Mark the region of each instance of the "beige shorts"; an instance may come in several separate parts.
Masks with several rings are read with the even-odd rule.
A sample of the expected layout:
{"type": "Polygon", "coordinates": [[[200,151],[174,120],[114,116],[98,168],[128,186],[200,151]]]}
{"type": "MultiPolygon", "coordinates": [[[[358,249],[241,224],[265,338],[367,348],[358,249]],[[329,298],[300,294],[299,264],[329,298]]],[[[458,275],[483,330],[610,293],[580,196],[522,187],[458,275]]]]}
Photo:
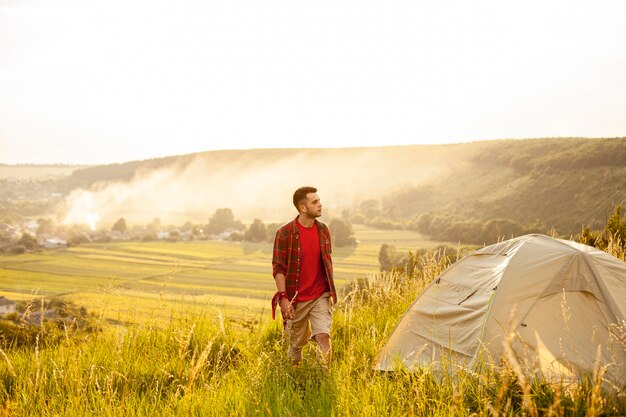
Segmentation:
{"type": "Polygon", "coordinates": [[[319,298],[303,302],[296,303],[295,316],[294,320],[287,320],[285,330],[289,340],[290,348],[290,353],[294,350],[299,350],[308,343],[308,341],[318,334],[326,334],[330,335],[332,321],[331,312],[330,293],[326,292],[319,298]]]}

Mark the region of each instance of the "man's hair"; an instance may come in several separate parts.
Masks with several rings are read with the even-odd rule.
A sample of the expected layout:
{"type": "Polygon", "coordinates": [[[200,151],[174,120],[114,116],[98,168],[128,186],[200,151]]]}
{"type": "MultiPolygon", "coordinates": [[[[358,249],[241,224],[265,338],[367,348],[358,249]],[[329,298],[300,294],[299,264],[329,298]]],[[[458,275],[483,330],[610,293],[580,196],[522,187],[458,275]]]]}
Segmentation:
{"type": "Polygon", "coordinates": [[[307,195],[310,193],[316,193],[317,189],[315,187],[307,186],[306,186],[298,188],[294,193],[293,198],[293,203],[297,210],[299,211],[299,207],[298,206],[303,203],[303,200],[306,200],[307,195]]]}

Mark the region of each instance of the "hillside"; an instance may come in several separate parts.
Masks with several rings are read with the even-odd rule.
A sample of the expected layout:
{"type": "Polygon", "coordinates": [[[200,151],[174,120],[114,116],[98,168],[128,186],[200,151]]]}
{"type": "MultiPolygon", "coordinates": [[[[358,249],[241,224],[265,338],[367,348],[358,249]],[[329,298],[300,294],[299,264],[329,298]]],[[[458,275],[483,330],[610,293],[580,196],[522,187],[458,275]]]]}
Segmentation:
{"type": "Polygon", "coordinates": [[[19,179],[24,180],[42,180],[63,177],[71,174],[74,170],[86,167],[81,165],[73,165],[53,164],[49,165],[31,164],[22,164],[16,165],[0,164],[0,180],[7,179],[11,179],[15,180],[19,179]]]}
{"type": "Polygon", "coordinates": [[[424,212],[449,215],[484,222],[490,219],[510,219],[524,226],[534,226],[544,232],[553,227],[560,233],[566,234],[579,232],[583,224],[600,229],[616,205],[626,203],[626,139],[547,139],[541,140],[482,142],[482,149],[469,145],[466,159],[449,173],[434,180],[425,186],[412,187],[386,196],[383,210],[388,213],[397,213],[395,219],[407,219],[424,212]]]}
{"type": "Polygon", "coordinates": [[[379,201],[378,211],[364,215],[377,215],[399,222],[411,221],[426,213],[484,222],[495,218],[509,219],[526,226],[531,225],[548,230],[553,227],[563,234],[579,232],[582,224],[601,227],[616,204],[626,204],[626,139],[597,139],[563,138],[559,139],[508,140],[446,145],[335,149],[300,149],[217,151],[79,169],[58,184],[66,193],[78,186],[105,195],[115,183],[116,197],[102,198],[103,217],[120,214],[153,216],[175,213],[181,216],[205,215],[218,207],[232,207],[240,217],[279,218],[290,214],[289,197],[292,189],[301,184],[314,184],[318,186],[327,208],[337,216],[344,209],[353,210],[369,200],[379,201]],[[164,198],[154,196],[155,187],[164,198]],[[178,206],[172,200],[181,201],[178,206]]]}
{"type": "MultiPolygon", "coordinates": [[[[281,221],[293,215],[289,197],[295,188],[306,183],[318,186],[326,211],[325,217],[348,215],[354,221],[386,228],[411,228],[448,240],[466,240],[493,219],[511,221],[514,227],[503,228],[505,234],[532,230],[546,232],[554,227],[558,233],[566,235],[579,232],[583,224],[597,229],[604,225],[608,216],[617,204],[626,204],[626,138],[612,139],[560,138],[555,139],[505,140],[446,145],[332,149],[282,149],[215,151],[67,170],[65,176],[34,178],[0,178],[0,212],[6,218],[54,216],[59,221],[77,222],[87,211],[100,217],[105,228],[121,216],[132,224],[144,224],[157,217],[171,224],[206,221],[217,208],[231,207],[237,218],[247,221],[258,218],[268,222],[281,221]],[[437,233],[419,227],[433,223],[437,233]]],[[[16,172],[12,167],[5,167],[5,172],[16,172]]],[[[503,229],[495,224],[494,234],[503,229]]]]}

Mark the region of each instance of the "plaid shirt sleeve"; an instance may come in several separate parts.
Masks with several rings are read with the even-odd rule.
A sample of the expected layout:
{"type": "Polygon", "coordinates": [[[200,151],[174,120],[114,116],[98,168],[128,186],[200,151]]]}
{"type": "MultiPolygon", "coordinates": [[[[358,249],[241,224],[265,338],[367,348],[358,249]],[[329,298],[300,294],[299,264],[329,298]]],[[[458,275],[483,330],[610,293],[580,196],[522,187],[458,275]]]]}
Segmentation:
{"type": "Polygon", "coordinates": [[[296,297],[299,277],[299,242],[297,238],[294,239],[293,230],[294,222],[286,224],[278,230],[275,237],[273,253],[273,273],[274,279],[279,272],[285,275],[285,289],[289,298],[292,299],[296,297]]]}
{"type": "Polygon", "coordinates": [[[322,258],[325,269],[328,284],[331,295],[335,304],[337,301],[337,296],[335,287],[334,282],[334,276],[332,258],[332,248],[330,232],[327,226],[323,223],[319,223],[320,231],[320,238],[322,258]]]}
{"type": "Polygon", "coordinates": [[[272,258],[273,273],[274,279],[279,272],[287,276],[287,242],[286,235],[284,228],[280,228],[276,233],[273,249],[273,260],[272,258]]]}

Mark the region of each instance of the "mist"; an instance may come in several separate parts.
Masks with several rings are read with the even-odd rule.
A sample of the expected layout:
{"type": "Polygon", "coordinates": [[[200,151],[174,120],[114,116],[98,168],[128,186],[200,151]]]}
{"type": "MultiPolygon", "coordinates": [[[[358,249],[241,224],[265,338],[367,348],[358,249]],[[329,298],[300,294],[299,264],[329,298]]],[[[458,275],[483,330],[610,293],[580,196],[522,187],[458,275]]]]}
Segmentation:
{"type": "Polygon", "coordinates": [[[217,208],[230,207],[237,218],[245,222],[258,218],[268,222],[284,222],[297,214],[291,202],[293,191],[303,185],[316,186],[324,207],[324,218],[339,216],[344,208],[350,208],[367,199],[375,198],[404,187],[422,184],[445,172],[452,161],[441,159],[432,147],[387,147],[383,148],[369,148],[275,151],[253,150],[234,153],[206,153],[156,169],[149,167],[139,168],[129,182],[102,182],[94,184],[90,189],[76,189],[66,197],[66,208],[62,216],[65,224],[79,223],[106,227],[122,216],[131,224],[145,224],[158,217],[166,224],[181,224],[186,221],[205,222],[217,208]]]}

